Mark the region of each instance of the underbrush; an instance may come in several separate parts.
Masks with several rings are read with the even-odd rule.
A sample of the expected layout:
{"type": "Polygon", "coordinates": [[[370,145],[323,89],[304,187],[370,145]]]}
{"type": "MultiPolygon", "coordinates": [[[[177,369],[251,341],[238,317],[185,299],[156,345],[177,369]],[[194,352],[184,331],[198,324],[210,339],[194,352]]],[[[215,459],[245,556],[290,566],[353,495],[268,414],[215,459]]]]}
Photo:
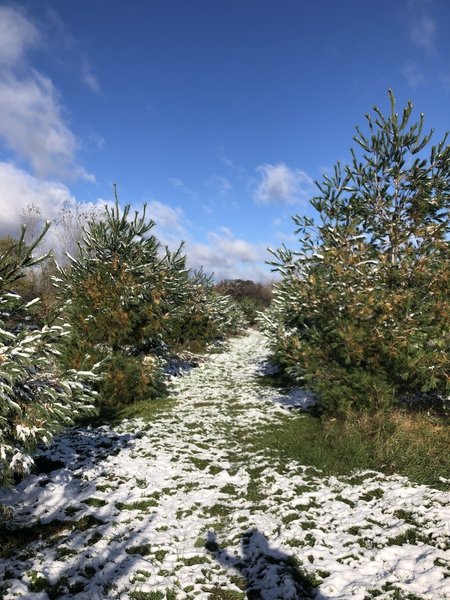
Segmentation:
{"type": "Polygon", "coordinates": [[[356,413],[349,414],[345,419],[318,417],[308,414],[300,414],[296,417],[288,416],[277,425],[271,424],[259,432],[251,441],[252,447],[258,450],[271,449],[283,460],[295,459],[303,464],[310,465],[322,470],[327,475],[349,475],[355,470],[373,469],[388,474],[400,474],[419,484],[424,484],[441,489],[450,489],[450,472],[448,461],[450,454],[450,431],[447,424],[441,419],[421,414],[394,411],[390,413],[381,412],[371,415],[356,413]]]}

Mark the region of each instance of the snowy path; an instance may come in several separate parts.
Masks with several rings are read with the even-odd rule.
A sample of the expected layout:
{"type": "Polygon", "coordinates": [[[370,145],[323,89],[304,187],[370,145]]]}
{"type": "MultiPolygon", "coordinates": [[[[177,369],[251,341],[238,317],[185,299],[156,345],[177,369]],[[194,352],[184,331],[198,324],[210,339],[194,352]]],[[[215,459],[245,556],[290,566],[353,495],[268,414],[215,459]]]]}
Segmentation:
{"type": "Polygon", "coordinates": [[[450,599],[450,495],[424,486],[414,486],[402,477],[385,477],[372,471],[349,479],[323,478],[317,471],[293,462],[280,466],[270,453],[253,453],[244,440],[261,426],[287,416],[283,403],[308,401],[299,394],[289,398],[259,384],[255,375],[267,353],[260,333],[251,332],[248,336],[233,340],[227,352],[216,354],[190,373],[173,381],[175,400],[173,407],[159,411],[150,424],[140,420],[125,420],[120,427],[74,430],[55,442],[47,454],[54,461],[62,461],[50,473],[30,476],[0,500],[13,506],[15,524],[30,525],[40,520],[41,526],[27,534],[36,541],[22,545],[10,558],[1,560],[0,597],[37,599],[58,598],[97,599],[109,598],[132,599],[284,599],[308,598],[327,599],[450,599]]]}

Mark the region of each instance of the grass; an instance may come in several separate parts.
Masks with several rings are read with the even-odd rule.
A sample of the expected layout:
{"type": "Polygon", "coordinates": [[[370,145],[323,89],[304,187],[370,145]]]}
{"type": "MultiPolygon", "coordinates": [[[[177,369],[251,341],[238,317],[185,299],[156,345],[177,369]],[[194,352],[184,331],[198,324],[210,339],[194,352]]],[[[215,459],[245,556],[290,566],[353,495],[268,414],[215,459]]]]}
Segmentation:
{"type": "Polygon", "coordinates": [[[25,547],[34,542],[46,540],[51,541],[64,534],[69,534],[75,530],[84,531],[93,527],[104,524],[102,521],[88,514],[77,521],[65,521],[55,520],[45,524],[39,523],[29,526],[10,529],[3,527],[0,528],[0,537],[2,540],[2,544],[0,548],[0,558],[8,558],[15,552],[25,547]]]}
{"type": "MultiPolygon", "coordinates": [[[[250,431],[247,440],[253,450],[269,450],[282,461],[293,459],[321,470],[324,475],[350,475],[353,471],[369,469],[381,471],[386,474],[398,474],[406,476],[413,481],[441,489],[449,489],[449,484],[439,478],[448,478],[448,457],[450,453],[450,430],[447,425],[436,418],[425,415],[394,411],[388,414],[363,415],[359,414],[348,415],[346,420],[317,417],[311,414],[302,414],[294,418],[290,416],[268,426],[262,427],[258,432],[250,431]]],[[[375,491],[371,499],[378,497],[375,491]]]]}
{"type": "Polygon", "coordinates": [[[92,507],[97,507],[97,508],[105,506],[107,503],[105,500],[93,497],[82,500],[82,503],[92,507]]]}
{"type": "Polygon", "coordinates": [[[151,545],[149,544],[141,544],[143,545],[132,546],[128,548],[126,548],[125,552],[131,555],[138,554],[145,557],[151,554],[151,545]]]}
{"type": "Polygon", "coordinates": [[[128,503],[118,502],[117,501],[115,505],[117,509],[121,511],[124,510],[137,510],[144,511],[148,508],[158,506],[158,501],[154,498],[148,498],[141,500],[137,501],[128,503]]]}

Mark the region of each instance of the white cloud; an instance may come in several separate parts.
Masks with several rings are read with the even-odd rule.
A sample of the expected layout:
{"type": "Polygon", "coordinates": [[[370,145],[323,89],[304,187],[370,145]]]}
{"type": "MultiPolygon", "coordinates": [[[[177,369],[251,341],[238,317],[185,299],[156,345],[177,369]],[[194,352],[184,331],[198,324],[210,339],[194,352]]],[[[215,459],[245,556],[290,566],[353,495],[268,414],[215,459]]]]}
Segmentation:
{"type": "Polygon", "coordinates": [[[112,202],[99,199],[98,202],[78,203],[67,187],[61,182],[39,179],[8,162],[0,162],[0,213],[2,217],[0,224],[0,238],[9,235],[15,238],[20,234],[21,224],[27,224],[31,238],[35,237],[41,230],[45,221],[51,221],[52,225],[43,243],[43,250],[53,248],[57,257],[61,258],[66,250],[73,252],[77,236],[82,224],[83,216],[95,214],[103,210],[103,206],[112,202]],[[67,209],[63,216],[63,209],[67,209]]]}
{"type": "MultiPolygon", "coordinates": [[[[53,248],[58,259],[62,260],[66,249],[73,253],[80,234],[85,215],[93,215],[103,212],[104,205],[112,205],[111,200],[100,199],[96,202],[84,203],[77,202],[67,186],[59,182],[39,179],[10,163],[0,162],[0,212],[2,216],[0,227],[0,237],[8,235],[15,237],[19,236],[21,224],[33,221],[33,236],[38,233],[46,220],[53,221],[41,250],[53,248]],[[29,218],[30,206],[34,217],[29,218]]],[[[147,217],[153,219],[156,224],[154,232],[160,241],[172,249],[176,249],[182,240],[186,241],[185,251],[187,255],[189,267],[195,269],[202,267],[206,273],[214,273],[216,280],[238,278],[266,281],[271,280],[273,276],[262,266],[267,256],[264,245],[251,244],[237,237],[225,226],[207,234],[207,243],[199,243],[193,240],[188,228],[189,224],[181,208],[176,208],[152,199],[147,205],[147,217]]]]}
{"type": "Polygon", "coordinates": [[[419,70],[417,66],[413,63],[409,63],[403,68],[402,73],[408,85],[413,89],[415,89],[426,82],[426,77],[419,70]]]}
{"type": "Polygon", "coordinates": [[[181,240],[185,242],[184,250],[189,268],[198,269],[202,267],[207,274],[214,273],[216,280],[235,278],[240,278],[267,281],[273,278],[264,267],[264,262],[267,258],[265,245],[251,244],[234,236],[230,229],[222,227],[208,233],[206,243],[200,243],[194,240],[189,230],[190,223],[181,208],[174,208],[156,200],[151,200],[147,205],[147,216],[155,221],[156,225],[154,231],[161,243],[168,246],[173,250],[180,246],[181,240]]]}
{"type": "Polygon", "coordinates": [[[429,55],[436,55],[436,41],[435,43],[437,27],[435,20],[428,16],[423,15],[412,20],[410,27],[410,39],[415,45],[429,55]]]}
{"type": "Polygon", "coordinates": [[[0,230],[0,236],[10,235],[15,236],[20,232],[20,226],[24,221],[24,214],[29,206],[33,205],[38,208],[44,220],[54,220],[64,203],[72,203],[76,201],[66,186],[58,182],[38,179],[9,163],[1,162],[0,167],[0,212],[2,216],[0,230]]]}
{"type": "Polygon", "coordinates": [[[256,170],[260,176],[260,180],[254,191],[253,198],[259,204],[279,203],[282,204],[292,204],[305,201],[310,197],[314,189],[314,182],[305,172],[297,169],[291,169],[283,163],[274,165],[270,164],[264,164],[257,167],[256,170]]]}
{"type": "Polygon", "coordinates": [[[147,216],[156,222],[155,232],[158,238],[163,244],[167,245],[173,249],[177,248],[182,240],[185,240],[188,236],[188,232],[185,226],[187,221],[181,208],[173,208],[168,205],[152,199],[147,205],[147,216]]]}
{"type": "Polygon", "coordinates": [[[11,73],[5,74],[0,83],[0,135],[6,143],[8,147],[16,153],[18,157],[29,162],[34,172],[40,176],[57,175],[63,177],[67,177],[71,175],[81,176],[85,175],[82,170],[75,162],[75,154],[77,145],[75,136],[63,122],[55,88],[49,79],[36,72],[28,78],[20,80],[11,73]]]}
{"type": "Polygon", "coordinates": [[[36,174],[43,177],[54,176],[65,178],[82,178],[93,181],[94,177],[86,172],[76,161],[77,139],[65,122],[56,89],[50,79],[32,68],[26,62],[26,50],[38,41],[39,35],[33,23],[16,9],[3,7],[0,11],[0,57],[5,51],[0,63],[0,138],[8,149],[14,153],[16,157],[27,162],[36,174]],[[8,32],[5,39],[1,39],[4,31],[8,32]]]}
{"type": "Polygon", "coordinates": [[[261,251],[244,240],[236,239],[228,228],[221,228],[221,234],[211,231],[208,235],[208,239],[215,252],[227,258],[227,260],[233,262],[252,263],[262,259],[261,251]]]}
{"type": "Polygon", "coordinates": [[[9,6],[0,6],[0,64],[9,66],[17,64],[23,59],[26,49],[34,46],[39,42],[40,36],[35,26],[20,12],[16,9],[9,6]]]}
{"type": "Polygon", "coordinates": [[[208,232],[208,244],[203,244],[190,241],[186,244],[186,250],[189,266],[195,269],[202,267],[206,273],[214,273],[216,280],[241,278],[262,281],[267,281],[273,278],[263,266],[264,260],[268,257],[263,245],[251,244],[243,240],[236,238],[228,228],[221,228],[216,232],[208,232]]]}

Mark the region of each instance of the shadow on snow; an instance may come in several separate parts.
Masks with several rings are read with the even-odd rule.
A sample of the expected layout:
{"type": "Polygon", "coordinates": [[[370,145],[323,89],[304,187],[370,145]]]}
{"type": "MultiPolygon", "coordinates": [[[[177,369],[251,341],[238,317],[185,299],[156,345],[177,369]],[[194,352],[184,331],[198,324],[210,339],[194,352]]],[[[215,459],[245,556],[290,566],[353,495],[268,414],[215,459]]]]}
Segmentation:
{"type": "Polygon", "coordinates": [[[302,572],[294,559],[281,551],[270,547],[267,538],[258,529],[250,529],[241,537],[241,555],[237,557],[220,547],[213,532],[209,532],[206,540],[205,547],[222,566],[236,570],[245,583],[246,597],[251,600],[297,600],[310,599],[314,597],[314,586],[307,574],[302,572]]]}

